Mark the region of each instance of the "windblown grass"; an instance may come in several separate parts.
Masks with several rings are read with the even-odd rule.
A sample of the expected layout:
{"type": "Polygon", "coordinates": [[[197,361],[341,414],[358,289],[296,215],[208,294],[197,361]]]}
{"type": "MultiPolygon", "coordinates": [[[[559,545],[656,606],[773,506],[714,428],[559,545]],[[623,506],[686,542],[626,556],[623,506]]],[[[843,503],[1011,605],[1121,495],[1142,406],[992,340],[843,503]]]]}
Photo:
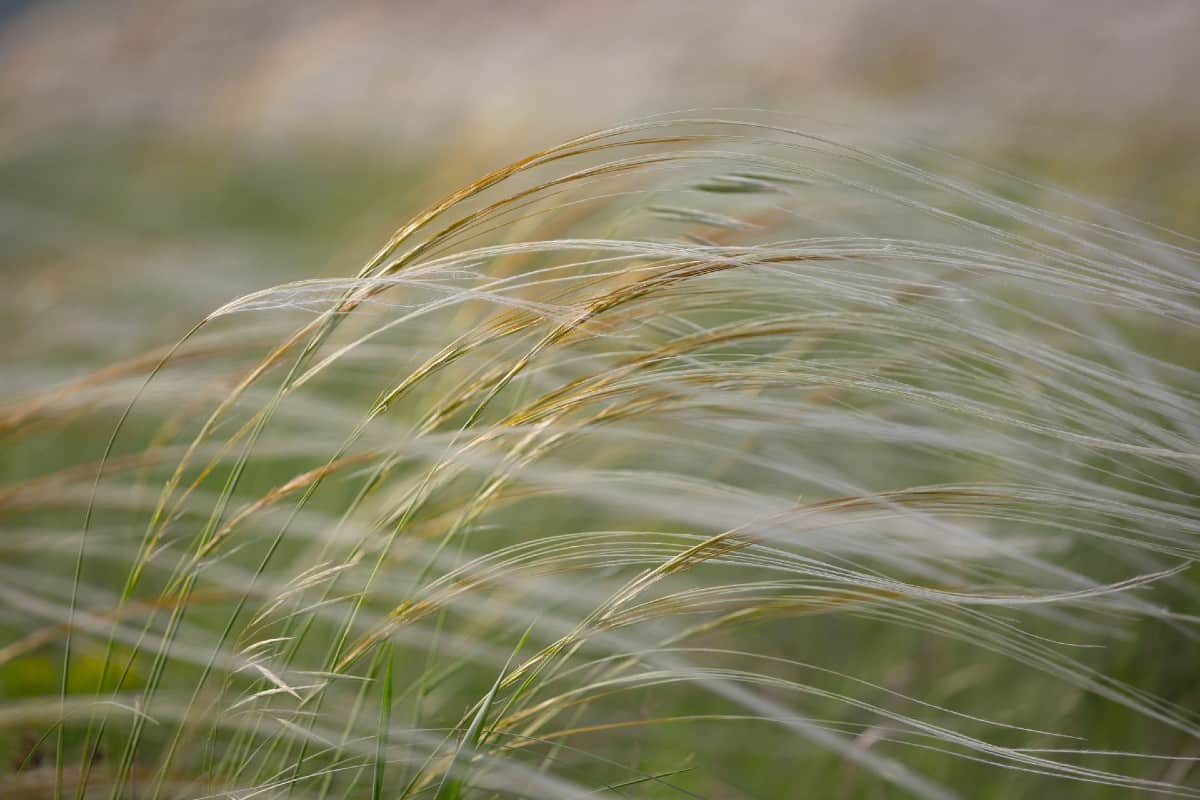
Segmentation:
{"type": "Polygon", "coordinates": [[[496,170],[413,218],[352,278],[297,281],[241,297],[214,311],[176,346],[11,405],[0,417],[6,447],[35,465],[3,494],[0,669],[29,685],[0,712],[15,768],[1,782],[6,795],[72,797],[332,797],[837,796],[1198,795],[1197,554],[1199,260],[1194,241],[1057,196],[1076,216],[1010,200],[1029,185],[997,174],[999,194],[882,155],[769,124],[664,117],[582,137],[496,170]],[[121,416],[100,462],[37,468],[33,455],[74,437],[101,437],[114,412],[121,416]]]}

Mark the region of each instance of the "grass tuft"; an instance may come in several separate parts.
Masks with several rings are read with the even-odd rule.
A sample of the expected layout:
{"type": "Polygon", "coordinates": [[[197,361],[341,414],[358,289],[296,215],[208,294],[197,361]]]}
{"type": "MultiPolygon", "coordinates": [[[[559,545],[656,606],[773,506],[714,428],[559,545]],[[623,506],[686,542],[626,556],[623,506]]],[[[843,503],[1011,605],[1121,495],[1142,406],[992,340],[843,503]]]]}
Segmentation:
{"type": "Polygon", "coordinates": [[[458,190],[405,223],[353,277],[301,279],[243,295],[214,310],[174,345],[0,408],[0,435],[22,474],[0,491],[3,706],[0,738],[15,767],[0,777],[0,795],[89,798],[682,797],[780,797],[802,784],[834,797],[1200,796],[1199,600],[1200,254],[1188,237],[1096,215],[1097,207],[996,172],[986,188],[883,154],[768,123],[670,116],[589,134],[518,160],[458,190]],[[64,441],[96,443],[34,458],[64,441]]]}

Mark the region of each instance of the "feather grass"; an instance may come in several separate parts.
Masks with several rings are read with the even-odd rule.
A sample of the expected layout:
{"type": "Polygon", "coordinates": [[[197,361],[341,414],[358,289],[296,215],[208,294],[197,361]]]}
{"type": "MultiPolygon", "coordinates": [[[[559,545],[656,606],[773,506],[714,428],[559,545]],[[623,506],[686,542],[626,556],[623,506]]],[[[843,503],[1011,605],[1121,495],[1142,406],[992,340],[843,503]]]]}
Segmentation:
{"type": "Polygon", "coordinates": [[[848,796],[885,784],[914,797],[980,796],[978,786],[1193,796],[1199,698],[1177,666],[1195,655],[1199,398],[1194,356],[1200,317],[1200,257],[1185,236],[1139,234],[1038,209],[887,156],[767,123],[677,117],[648,120],[577,138],[488,174],[412,219],[352,278],[297,281],[245,295],[214,311],[174,348],[117,365],[0,413],[0,434],[21,443],[99,418],[133,392],[101,460],[30,475],[0,493],[7,553],[0,608],[17,637],[0,649],[0,666],[59,656],[59,689],[5,710],[0,725],[43,736],[3,785],[10,792],[61,797],[584,797],[636,788],[660,796],[751,795],[800,781],[848,796]],[[53,741],[54,764],[35,763],[53,741]]]}

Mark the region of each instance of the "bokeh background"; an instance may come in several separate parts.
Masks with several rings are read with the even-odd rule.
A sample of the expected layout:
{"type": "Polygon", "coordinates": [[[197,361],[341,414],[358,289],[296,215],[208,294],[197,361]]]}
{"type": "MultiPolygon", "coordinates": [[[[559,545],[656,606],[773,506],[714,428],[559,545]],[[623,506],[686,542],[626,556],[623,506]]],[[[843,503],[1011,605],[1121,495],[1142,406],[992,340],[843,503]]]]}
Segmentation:
{"type": "Polygon", "coordinates": [[[207,311],[246,291],[305,276],[351,274],[409,213],[486,170],[571,135],[667,111],[762,108],[787,113],[789,123],[886,146],[915,141],[1087,195],[1143,219],[1187,233],[1200,233],[1200,6],[1188,0],[957,3],[947,0],[604,2],[173,2],[126,0],[10,2],[0,3],[0,258],[4,274],[3,357],[10,365],[37,348],[42,369],[6,369],[6,392],[24,392],[179,335],[207,311]]]}

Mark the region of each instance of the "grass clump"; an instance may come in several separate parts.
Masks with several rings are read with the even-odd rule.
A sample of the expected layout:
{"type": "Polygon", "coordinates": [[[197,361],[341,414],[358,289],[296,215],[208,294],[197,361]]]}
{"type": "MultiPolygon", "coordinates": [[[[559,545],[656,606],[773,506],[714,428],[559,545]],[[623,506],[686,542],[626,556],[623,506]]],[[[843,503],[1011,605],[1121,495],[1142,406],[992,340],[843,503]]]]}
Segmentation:
{"type": "Polygon", "coordinates": [[[3,491],[3,731],[13,767],[1,784],[18,797],[779,797],[806,786],[819,796],[1197,795],[1196,637],[1197,339],[1200,285],[1194,241],[1168,232],[1136,233],[1134,223],[1051,213],[878,153],[765,123],[671,117],[590,134],[520,160],[465,187],[412,219],[353,277],[300,280],[245,295],[214,311],[174,348],[122,363],[49,394],[11,401],[0,420],[10,453],[33,468],[3,491]],[[79,459],[45,444],[88,440],[98,460],[79,459]]]}

